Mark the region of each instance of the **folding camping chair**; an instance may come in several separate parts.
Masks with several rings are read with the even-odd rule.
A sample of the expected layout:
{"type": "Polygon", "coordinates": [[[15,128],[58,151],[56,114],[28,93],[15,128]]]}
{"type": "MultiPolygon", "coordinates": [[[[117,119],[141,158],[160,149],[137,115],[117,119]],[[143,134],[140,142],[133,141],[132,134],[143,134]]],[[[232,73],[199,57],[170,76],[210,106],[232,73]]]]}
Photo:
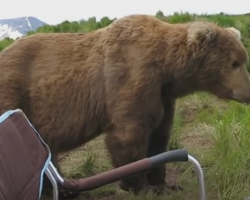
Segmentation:
{"type": "Polygon", "coordinates": [[[31,200],[40,199],[42,190],[43,177],[45,173],[53,185],[53,200],[58,200],[59,196],[58,187],[60,186],[73,192],[81,192],[94,189],[102,186],[139,173],[145,172],[160,164],[170,162],[185,162],[190,161],[195,167],[198,174],[200,190],[200,199],[205,200],[205,190],[203,172],[201,167],[197,160],[191,156],[183,149],[170,151],[148,158],[115,169],[93,176],[76,180],[67,179],[60,176],[51,161],[51,153],[49,148],[29,121],[25,114],[19,109],[14,110],[9,110],[0,116],[0,200],[31,200]]]}

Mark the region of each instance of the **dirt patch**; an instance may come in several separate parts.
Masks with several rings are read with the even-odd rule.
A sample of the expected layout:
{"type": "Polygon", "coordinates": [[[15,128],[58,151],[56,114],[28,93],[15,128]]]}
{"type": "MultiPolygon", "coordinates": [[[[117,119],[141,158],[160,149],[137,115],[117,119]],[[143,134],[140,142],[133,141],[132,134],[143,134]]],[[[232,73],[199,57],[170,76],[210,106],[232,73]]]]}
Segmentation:
{"type": "Polygon", "coordinates": [[[194,126],[188,127],[185,129],[181,137],[181,142],[185,147],[186,148],[194,150],[197,148],[201,148],[202,147],[204,149],[210,148],[212,144],[212,140],[211,135],[215,133],[216,129],[212,126],[208,124],[204,123],[201,123],[194,126]]]}
{"type": "Polygon", "coordinates": [[[166,170],[167,176],[167,180],[166,180],[168,184],[173,185],[181,184],[180,183],[180,181],[179,181],[182,174],[184,173],[185,169],[179,166],[177,166],[173,164],[169,164],[168,166],[167,164],[166,170]]]}

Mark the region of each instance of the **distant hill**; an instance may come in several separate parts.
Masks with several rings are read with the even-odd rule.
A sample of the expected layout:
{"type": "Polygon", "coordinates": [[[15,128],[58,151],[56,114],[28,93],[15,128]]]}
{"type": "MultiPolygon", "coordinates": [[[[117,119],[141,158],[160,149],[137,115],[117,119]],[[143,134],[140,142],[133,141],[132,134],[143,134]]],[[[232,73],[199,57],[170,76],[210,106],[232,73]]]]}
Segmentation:
{"type": "Polygon", "coordinates": [[[0,19],[0,40],[2,40],[7,37],[14,39],[21,37],[27,34],[27,32],[34,30],[32,31],[34,31],[41,26],[46,25],[48,24],[34,17],[30,16],[31,17],[24,17],[9,19],[0,19]]]}

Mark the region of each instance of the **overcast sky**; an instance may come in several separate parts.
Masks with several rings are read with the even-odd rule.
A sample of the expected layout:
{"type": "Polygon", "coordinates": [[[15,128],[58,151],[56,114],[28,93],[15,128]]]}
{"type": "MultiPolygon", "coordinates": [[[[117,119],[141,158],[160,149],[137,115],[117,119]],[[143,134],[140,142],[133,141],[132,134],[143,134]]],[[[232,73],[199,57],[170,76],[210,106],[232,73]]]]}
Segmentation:
{"type": "Polygon", "coordinates": [[[74,20],[87,19],[90,17],[95,16],[98,20],[105,16],[112,18],[118,18],[126,15],[138,13],[139,14],[150,14],[154,15],[159,9],[166,15],[171,14],[176,11],[187,11],[198,14],[203,13],[217,13],[222,12],[234,14],[248,13],[250,10],[249,1],[247,4],[247,0],[221,0],[217,1],[213,0],[0,0],[0,19],[4,19],[27,16],[33,16],[47,23],[52,24],[60,23],[65,20],[73,21],[74,20]]]}

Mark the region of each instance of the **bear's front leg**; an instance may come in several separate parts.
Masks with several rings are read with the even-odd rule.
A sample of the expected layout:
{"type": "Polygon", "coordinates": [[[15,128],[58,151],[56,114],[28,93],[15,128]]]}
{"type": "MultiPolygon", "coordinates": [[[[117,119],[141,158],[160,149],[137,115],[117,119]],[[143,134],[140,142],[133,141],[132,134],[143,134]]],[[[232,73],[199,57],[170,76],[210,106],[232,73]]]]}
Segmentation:
{"type": "MultiPolygon", "coordinates": [[[[120,167],[133,162],[137,161],[146,157],[146,151],[148,142],[149,132],[142,124],[135,122],[129,121],[125,121],[124,126],[117,129],[107,135],[106,140],[106,144],[111,156],[112,163],[115,168],[120,167]]],[[[120,182],[120,188],[126,191],[131,191],[136,194],[137,194],[146,188],[147,184],[146,179],[146,174],[142,174],[129,178],[125,179],[120,182]]]]}
{"type": "MultiPolygon", "coordinates": [[[[155,85],[151,84],[149,87],[147,78],[145,78],[147,81],[138,81],[122,87],[116,94],[117,95],[111,94],[107,95],[107,108],[112,126],[112,130],[109,130],[106,139],[106,143],[108,150],[110,153],[112,163],[115,168],[123,166],[142,159],[146,158],[147,154],[147,150],[149,143],[150,136],[153,130],[158,127],[164,115],[164,108],[161,94],[160,85],[157,85],[157,81],[155,81],[155,85]],[[131,88],[130,86],[134,85],[137,87],[131,88]],[[139,85],[140,82],[143,85],[139,85]]],[[[147,182],[147,174],[143,173],[129,178],[123,179],[120,183],[120,188],[126,191],[131,191],[135,194],[151,192],[154,186],[150,186],[147,182]]],[[[130,79],[135,81],[136,79],[130,79]]],[[[114,87],[112,84],[110,87],[114,87]]],[[[116,91],[114,89],[110,91],[116,91]]]]}
{"type": "MultiPolygon", "coordinates": [[[[164,117],[163,117],[161,122],[157,129],[151,133],[151,136],[149,141],[149,145],[147,151],[147,157],[155,156],[156,155],[167,151],[167,149],[170,138],[172,127],[175,110],[175,100],[167,99],[163,99],[164,103],[164,117]]],[[[154,192],[156,193],[169,192],[172,190],[176,191],[179,190],[183,190],[182,186],[176,185],[170,185],[166,183],[166,173],[165,164],[163,164],[153,169],[148,173],[147,178],[149,184],[155,187],[154,192]]]]}

